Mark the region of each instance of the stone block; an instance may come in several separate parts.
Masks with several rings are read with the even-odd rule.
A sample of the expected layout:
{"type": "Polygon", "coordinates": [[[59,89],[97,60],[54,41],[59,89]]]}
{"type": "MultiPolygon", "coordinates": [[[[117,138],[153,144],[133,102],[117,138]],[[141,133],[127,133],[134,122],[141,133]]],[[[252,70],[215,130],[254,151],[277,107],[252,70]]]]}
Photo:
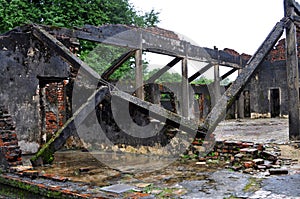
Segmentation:
{"type": "Polygon", "coordinates": [[[288,174],[288,170],[286,169],[270,169],[269,171],[270,175],[277,175],[288,174]]]}

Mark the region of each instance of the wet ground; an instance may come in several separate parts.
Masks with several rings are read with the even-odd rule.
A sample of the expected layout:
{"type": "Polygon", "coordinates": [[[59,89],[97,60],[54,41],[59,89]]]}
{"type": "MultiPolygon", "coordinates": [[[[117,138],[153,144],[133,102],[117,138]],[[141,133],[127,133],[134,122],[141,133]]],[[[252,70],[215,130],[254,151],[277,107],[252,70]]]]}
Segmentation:
{"type": "MultiPolygon", "coordinates": [[[[47,179],[29,179],[37,183],[48,184],[53,187],[65,187],[74,191],[94,197],[104,196],[108,198],[211,198],[287,198],[300,198],[300,152],[297,143],[288,143],[288,128],[286,119],[260,119],[256,120],[234,120],[222,122],[215,132],[217,140],[233,140],[252,141],[260,143],[275,143],[281,150],[282,157],[287,159],[298,160],[289,165],[284,166],[290,172],[286,175],[271,175],[267,172],[259,172],[252,175],[240,172],[233,171],[226,167],[229,162],[216,160],[204,163],[200,163],[198,158],[194,157],[185,158],[183,157],[176,160],[153,156],[148,156],[132,154],[126,154],[110,152],[94,152],[94,153],[78,151],[60,151],[55,154],[55,162],[51,165],[37,168],[41,175],[56,177],[64,180],[54,182],[47,179]],[[119,185],[114,189],[121,193],[108,192],[109,189],[113,189],[110,185],[119,185]],[[128,189],[130,191],[119,191],[128,189]]],[[[24,157],[25,164],[28,163],[28,157],[24,157]]]]}
{"type": "Polygon", "coordinates": [[[253,120],[248,119],[228,120],[221,122],[217,128],[215,132],[217,140],[230,140],[249,141],[261,143],[272,143],[283,144],[289,142],[288,131],[288,119],[272,118],[266,119],[251,119],[253,120]]]}

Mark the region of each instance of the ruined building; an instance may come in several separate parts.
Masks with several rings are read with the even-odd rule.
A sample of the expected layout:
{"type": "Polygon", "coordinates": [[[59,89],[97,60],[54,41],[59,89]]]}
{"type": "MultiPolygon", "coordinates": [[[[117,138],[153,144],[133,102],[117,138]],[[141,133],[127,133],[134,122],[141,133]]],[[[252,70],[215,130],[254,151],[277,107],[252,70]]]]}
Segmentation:
{"type": "MultiPolygon", "coordinates": [[[[165,117],[171,126],[181,125],[184,130],[189,131],[195,123],[197,128],[199,120],[203,121],[212,109],[214,104],[219,105],[218,100],[223,92],[220,88],[220,81],[236,71],[242,74],[234,88],[228,88],[228,96],[234,96],[234,102],[228,99],[233,106],[227,110],[227,118],[285,117],[289,115],[287,87],[287,76],[285,56],[285,40],[280,40],[275,47],[271,49],[281,35],[287,19],[283,19],[275,27],[257,54],[252,57],[245,54],[241,54],[229,49],[219,50],[199,47],[179,38],[177,34],[170,31],[154,27],[145,29],[122,25],[107,25],[99,27],[88,26],[72,30],[68,29],[34,25],[27,25],[16,28],[0,36],[0,82],[0,103],[12,117],[21,150],[25,153],[36,153],[40,147],[53,138],[56,132],[61,132],[55,139],[61,136],[63,141],[56,141],[52,146],[54,151],[64,145],[67,138],[72,139],[70,143],[75,145],[79,143],[75,136],[76,128],[74,121],[83,121],[90,112],[82,113],[86,110],[91,110],[95,108],[88,109],[90,101],[96,107],[98,121],[110,139],[127,144],[143,144],[144,139],[136,139],[131,136],[124,135],[116,123],[110,105],[111,95],[119,96],[116,103],[129,102],[129,113],[135,123],[142,125],[152,123],[147,116],[150,112],[159,117],[165,117]],[[96,73],[78,58],[77,51],[79,47],[79,40],[86,40],[129,48],[121,57],[117,57],[110,67],[100,75],[96,73]],[[163,68],[147,80],[143,79],[141,63],[142,51],[169,55],[175,58],[163,68]],[[116,85],[109,81],[109,77],[130,57],[135,57],[135,86],[133,91],[128,84],[116,85]],[[181,61],[183,81],[179,84],[171,83],[162,86],[154,84],[155,80],[170,68],[181,61]],[[210,68],[214,68],[215,79],[211,85],[189,85],[194,80],[210,68]],[[188,59],[206,63],[196,74],[188,74],[188,59]],[[220,77],[219,66],[224,66],[232,68],[229,72],[220,77]],[[85,97],[73,99],[74,87],[85,97]],[[162,94],[170,95],[167,100],[161,98],[162,94]],[[245,76],[246,80],[238,82],[245,76]],[[162,106],[151,106],[158,103],[162,106]],[[146,85],[142,86],[144,81],[146,85]],[[269,55],[265,56],[270,51],[269,55]]],[[[158,141],[162,144],[171,137],[162,133],[157,136],[153,136],[153,143],[158,141]]],[[[209,124],[219,120],[222,116],[212,117],[214,112],[208,118],[209,124]]],[[[87,134],[91,134],[91,142],[95,135],[87,130],[87,134]]]]}

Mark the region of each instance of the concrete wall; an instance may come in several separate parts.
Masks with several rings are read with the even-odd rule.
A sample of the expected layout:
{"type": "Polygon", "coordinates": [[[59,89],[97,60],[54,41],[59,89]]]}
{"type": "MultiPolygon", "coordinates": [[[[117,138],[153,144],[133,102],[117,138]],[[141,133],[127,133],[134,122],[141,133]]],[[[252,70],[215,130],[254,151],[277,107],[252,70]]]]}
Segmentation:
{"type": "Polygon", "coordinates": [[[0,36],[0,87],[1,91],[0,96],[0,103],[8,108],[16,125],[16,131],[21,149],[26,153],[33,153],[37,151],[39,146],[39,141],[41,137],[40,127],[41,123],[39,110],[40,106],[39,88],[40,80],[44,77],[56,77],[67,78],[69,75],[69,66],[54,52],[36,39],[29,33],[10,32],[5,35],[0,36]]]}

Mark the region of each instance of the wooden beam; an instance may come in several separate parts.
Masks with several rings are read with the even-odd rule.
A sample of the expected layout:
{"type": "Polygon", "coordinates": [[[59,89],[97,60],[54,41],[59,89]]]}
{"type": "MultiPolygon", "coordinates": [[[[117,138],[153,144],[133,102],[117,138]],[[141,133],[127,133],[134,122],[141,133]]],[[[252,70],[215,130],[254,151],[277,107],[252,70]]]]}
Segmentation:
{"type": "Polygon", "coordinates": [[[136,50],[135,55],[135,79],[136,97],[137,97],[143,100],[144,99],[143,76],[143,65],[142,54],[142,50],[136,50]]]}
{"type": "Polygon", "coordinates": [[[281,36],[283,32],[285,24],[290,19],[284,18],[279,22],[277,23],[265,40],[252,57],[248,62],[246,66],[242,71],[237,78],[222,96],[218,102],[213,108],[206,118],[205,123],[203,127],[208,132],[207,136],[214,131],[219,122],[222,120],[226,113],[226,110],[231,107],[231,106],[235,101],[237,97],[243,89],[250,79],[258,67],[263,61],[268,54],[281,36]]]}
{"type": "Polygon", "coordinates": [[[213,105],[215,105],[220,98],[221,96],[220,80],[220,75],[219,66],[220,65],[216,64],[214,66],[214,81],[213,86],[214,84],[214,89],[212,95],[213,93],[213,105]]]}
{"type": "Polygon", "coordinates": [[[130,51],[124,54],[116,60],[114,62],[111,67],[110,67],[102,73],[101,78],[106,79],[104,80],[108,80],[111,75],[123,64],[132,56],[135,54],[135,50],[131,50],[133,51],[130,51]]]}
{"type": "MultiPolygon", "coordinates": [[[[140,43],[137,38],[139,38],[142,34],[142,45],[143,51],[145,51],[177,57],[186,57],[190,60],[205,62],[217,62],[218,57],[217,56],[213,49],[199,47],[182,40],[171,38],[161,35],[150,32],[146,29],[122,25],[105,25],[100,27],[86,26],[80,29],[73,30],[65,28],[56,28],[45,26],[43,26],[47,31],[53,34],[60,36],[67,36],[106,44],[113,45],[126,48],[135,49],[140,49],[140,43]]],[[[236,68],[239,68],[239,58],[233,56],[226,52],[222,51],[220,58],[220,65],[223,65],[236,68]]]]}
{"type": "Polygon", "coordinates": [[[223,75],[221,76],[221,80],[223,80],[232,74],[236,71],[238,70],[235,68],[234,68],[232,69],[223,75]]]}
{"type": "MultiPolygon", "coordinates": [[[[159,120],[167,118],[168,119],[174,123],[180,126],[180,129],[191,133],[196,133],[198,124],[198,121],[197,121],[193,119],[189,119],[185,117],[183,117],[177,114],[167,110],[163,108],[159,105],[157,104],[153,104],[149,102],[144,101],[129,94],[116,89],[116,90],[111,91],[111,95],[114,96],[118,97],[134,104],[140,107],[148,110],[153,113],[151,116],[154,117],[159,120]]],[[[203,123],[200,123],[201,126],[203,126],[203,123]]]]}
{"type": "MultiPolygon", "coordinates": [[[[245,111],[244,113],[245,108],[244,110],[245,105],[244,100],[245,102],[244,94],[241,92],[237,101],[237,107],[236,105],[237,111],[237,118],[242,118],[242,120],[245,116],[245,111]]],[[[243,71],[242,70],[243,69],[238,70],[238,74],[239,74],[243,71]]]]}
{"type": "Polygon", "coordinates": [[[182,116],[187,117],[189,116],[189,89],[188,72],[188,65],[187,58],[184,58],[182,61],[182,70],[181,91],[182,96],[181,97],[181,110],[182,116]]]}
{"type": "MultiPolygon", "coordinates": [[[[297,43],[297,39],[296,26],[291,20],[286,27],[286,55],[287,79],[288,99],[289,121],[289,138],[293,140],[296,139],[300,140],[300,120],[299,115],[300,117],[299,110],[299,83],[298,62],[297,43]]],[[[295,2],[291,0],[284,0],[285,14],[286,17],[294,16],[296,14],[296,10],[291,4],[295,2]]]]}
{"type": "Polygon", "coordinates": [[[183,59],[181,58],[177,57],[175,58],[165,66],[158,71],[149,78],[146,82],[147,84],[152,83],[156,82],[154,81],[156,80],[162,75],[175,65],[181,60],[183,59]]]}
{"type": "Polygon", "coordinates": [[[43,145],[41,149],[31,158],[31,162],[33,166],[37,166],[45,164],[49,164],[53,161],[54,157],[54,153],[62,147],[65,143],[68,138],[75,132],[76,132],[76,126],[78,127],[93,110],[95,110],[95,106],[99,104],[109,93],[109,91],[108,87],[102,87],[98,89],[97,89],[87,100],[73,115],[70,119],[68,119],[61,129],[56,132],[54,137],[51,138],[47,143],[43,145]]]}
{"type": "MultiPolygon", "coordinates": [[[[294,8],[294,14],[300,15],[300,7],[299,3],[294,0],[285,0],[284,5],[286,6],[284,7],[294,8]]],[[[290,15],[291,17],[294,15],[290,15]]]]}
{"type": "Polygon", "coordinates": [[[43,29],[42,27],[38,26],[34,26],[33,31],[33,35],[43,43],[50,48],[51,48],[62,57],[67,61],[75,68],[79,69],[80,67],[81,72],[87,75],[91,78],[93,78],[97,80],[97,82],[100,78],[100,75],[92,69],[75,55],[66,47],[59,41],[53,36],[43,29]]]}
{"type": "Polygon", "coordinates": [[[210,69],[213,65],[214,64],[210,63],[208,64],[202,68],[197,72],[190,77],[188,79],[189,83],[193,81],[200,76],[205,72],[210,69]]]}

